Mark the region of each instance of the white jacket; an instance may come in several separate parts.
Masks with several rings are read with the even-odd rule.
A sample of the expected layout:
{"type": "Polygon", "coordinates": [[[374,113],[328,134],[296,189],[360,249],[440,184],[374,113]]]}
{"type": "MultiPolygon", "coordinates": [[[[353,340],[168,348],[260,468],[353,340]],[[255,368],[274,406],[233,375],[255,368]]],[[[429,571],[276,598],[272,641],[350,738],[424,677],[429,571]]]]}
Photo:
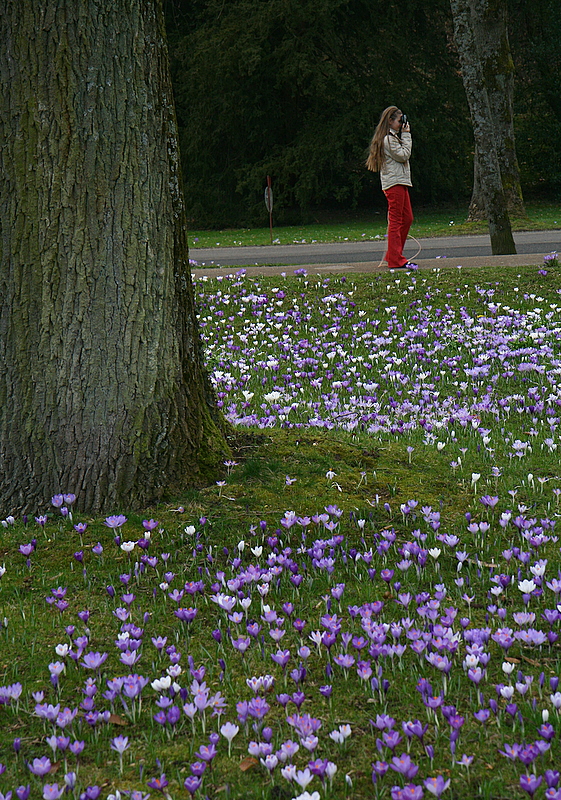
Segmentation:
{"type": "Polygon", "coordinates": [[[412,187],[409,160],[412,148],[412,138],[410,132],[402,132],[401,138],[391,130],[384,140],[385,161],[380,171],[382,189],[384,191],[395,185],[399,184],[412,187]]]}

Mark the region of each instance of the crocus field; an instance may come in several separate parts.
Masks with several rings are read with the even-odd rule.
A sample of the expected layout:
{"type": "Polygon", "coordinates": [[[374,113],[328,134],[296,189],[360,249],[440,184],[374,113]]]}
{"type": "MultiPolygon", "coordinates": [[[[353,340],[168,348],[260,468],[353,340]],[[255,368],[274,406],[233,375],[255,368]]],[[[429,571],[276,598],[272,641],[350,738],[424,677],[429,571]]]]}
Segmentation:
{"type": "Polygon", "coordinates": [[[232,453],[216,483],[139,514],[120,508],[103,520],[80,515],[73,487],[59,487],[32,516],[1,509],[0,552],[0,799],[115,798],[301,798],[544,798],[561,798],[561,628],[561,564],[558,520],[561,491],[561,285],[555,253],[539,266],[468,271],[459,268],[352,276],[313,276],[300,269],[282,276],[194,278],[202,338],[219,405],[232,427],[232,453]]]}

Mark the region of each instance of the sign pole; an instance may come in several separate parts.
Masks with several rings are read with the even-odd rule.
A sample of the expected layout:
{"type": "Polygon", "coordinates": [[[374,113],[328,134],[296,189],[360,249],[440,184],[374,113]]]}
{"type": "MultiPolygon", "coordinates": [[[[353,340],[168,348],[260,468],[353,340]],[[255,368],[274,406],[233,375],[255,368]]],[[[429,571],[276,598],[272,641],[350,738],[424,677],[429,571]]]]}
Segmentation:
{"type": "Polygon", "coordinates": [[[270,238],[271,246],[273,243],[273,226],[272,219],[273,201],[272,184],[271,177],[267,175],[267,186],[265,190],[265,202],[267,209],[269,212],[270,234],[270,238]]]}

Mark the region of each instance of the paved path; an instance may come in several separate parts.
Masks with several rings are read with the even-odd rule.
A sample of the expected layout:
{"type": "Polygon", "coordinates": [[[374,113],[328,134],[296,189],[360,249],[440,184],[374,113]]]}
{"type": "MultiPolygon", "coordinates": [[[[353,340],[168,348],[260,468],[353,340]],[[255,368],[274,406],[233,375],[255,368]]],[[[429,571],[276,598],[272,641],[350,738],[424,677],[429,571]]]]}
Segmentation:
{"type": "MultiPolygon", "coordinates": [[[[387,271],[387,266],[381,264],[385,250],[384,240],[322,244],[302,244],[244,247],[230,247],[206,249],[191,248],[190,258],[196,260],[199,266],[193,269],[193,275],[203,275],[232,274],[233,267],[246,269],[248,275],[269,273],[293,272],[294,268],[305,267],[310,273],[387,271]]],[[[512,266],[543,264],[543,256],[554,251],[561,252],[561,231],[514,232],[517,255],[503,256],[492,256],[489,235],[443,237],[408,241],[404,254],[416,262],[421,269],[443,268],[449,267],[512,266]],[[421,251],[415,256],[420,245],[421,251]]]]}

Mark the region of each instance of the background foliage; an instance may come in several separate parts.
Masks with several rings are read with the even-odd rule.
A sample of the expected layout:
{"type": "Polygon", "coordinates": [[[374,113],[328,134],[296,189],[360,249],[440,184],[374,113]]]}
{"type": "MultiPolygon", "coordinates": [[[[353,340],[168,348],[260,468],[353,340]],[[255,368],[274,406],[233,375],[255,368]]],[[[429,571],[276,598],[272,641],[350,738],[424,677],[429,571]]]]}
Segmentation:
{"type": "Polygon", "coordinates": [[[530,3],[525,0],[511,0],[511,47],[516,66],[515,103],[517,134],[517,149],[523,187],[527,193],[546,195],[558,199],[561,182],[561,151],[560,142],[561,120],[561,44],[557,32],[561,26],[561,6],[553,0],[539,0],[535,3],[530,3]]]}
{"type": "MultiPolygon", "coordinates": [[[[314,218],[320,209],[336,211],[383,205],[378,176],[369,174],[364,167],[365,152],[381,110],[389,104],[398,103],[410,116],[415,134],[414,199],[417,204],[469,199],[472,175],[472,138],[469,114],[451,36],[451,15],[448,0],[434,2],[377,0],[166,0],[166,14],[183,162],[186,200],[192,227],[256,224],[267,221],[263,195],[267,175],[273,176],[276,224],[293,224],[314,218]]],[[[551,195],[561,184],[559,156],[559,85],[561,53],[553,22],[561,13],[552,0],[520,0],[511,0],[512,49],[517,63],[517,122],[519,151],[525,191],[551,195]]]]}

